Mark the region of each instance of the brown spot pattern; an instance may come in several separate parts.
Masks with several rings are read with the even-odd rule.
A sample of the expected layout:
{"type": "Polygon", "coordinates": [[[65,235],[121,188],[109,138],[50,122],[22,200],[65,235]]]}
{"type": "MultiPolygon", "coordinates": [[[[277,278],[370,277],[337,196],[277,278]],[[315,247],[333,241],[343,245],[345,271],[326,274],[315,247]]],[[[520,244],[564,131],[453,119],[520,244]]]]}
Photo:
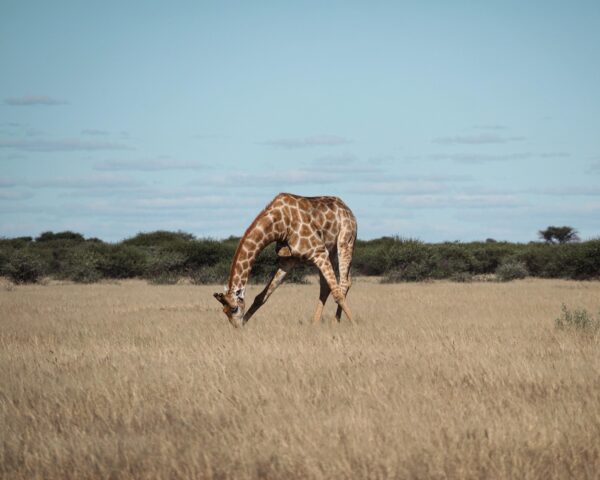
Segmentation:
{"type": "Polygon", "coordinates": [[[253,264],[260,251],[269,243],[275,241],[284,246],[288,246],[292,256],[312,261],[320,270],[337,302],[343,302],[350,283],[349,271],[356,234],[356,221],[354,215],[341,199],[329,196],[317,197],[302,197],[287,193],[283,193],[276,196],[259,214],[246,231],[239,244],[232,263],[227,296],[246,285],[253,264]],[[339,286],[329,258],[336,251],[338,255],[340,274],[339,286]]]}

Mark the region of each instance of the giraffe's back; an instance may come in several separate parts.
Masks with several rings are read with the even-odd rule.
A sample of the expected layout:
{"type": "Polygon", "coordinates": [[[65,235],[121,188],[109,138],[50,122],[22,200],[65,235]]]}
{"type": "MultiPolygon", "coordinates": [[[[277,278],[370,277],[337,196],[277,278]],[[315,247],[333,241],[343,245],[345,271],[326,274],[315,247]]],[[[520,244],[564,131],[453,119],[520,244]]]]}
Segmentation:
{"type": "Polygon", "coordinates": [[[267,209],[272,211],[276,218],[281,220],[285,236],[282,240],[288,242],[293,251],[298,254],[324,244],[329,251],[333,250],[337,247],[338,242],[353,243],[356,237],[357,227],[356,220],[351,210],[340,198],[332,196],[306,197],[287,193],[281,193],[275,197],[267,209]]]}

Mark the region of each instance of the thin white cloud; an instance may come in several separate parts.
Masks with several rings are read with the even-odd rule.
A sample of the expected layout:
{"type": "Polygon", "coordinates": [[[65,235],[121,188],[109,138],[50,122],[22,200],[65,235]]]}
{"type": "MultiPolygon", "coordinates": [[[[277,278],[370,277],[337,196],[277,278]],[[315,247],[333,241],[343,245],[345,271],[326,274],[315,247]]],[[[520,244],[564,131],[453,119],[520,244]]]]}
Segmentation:
{"type": "MultiPolygon", "coordinates": [[[[370,181],[379,179],[386,174],[383,170],[372,165],[366,164],[358,164],[352,165],[340,166],[329,165],[319,166],[317,175],[321,175],[331,174],[336,176],[341,181],[370,181]]],[[[314,172],[314,168],[310,170],[314,172]]]]}
{"type": "Polygon", "coordinates": [[[475,195],[461,193],[446,195],[429,195],[407,196],[402,198],[401,205],[413,208],[434,208],[436,209],[445,208],[513,208],[528,205],[527,201],[517,195],[475,195]]]}
{"type": "Polygon", "coordinates": [[[428,158],[432,160],[451,160],[455,162],[473,164],[497,161],[501,161],[520,160],[529,158],[533,155],[527,151],[522,153],[500,154],[470,153],[446,153],[429,155],[428,158]]]}
{"type": "Polygon", "coordinates": [[[22,200],[30,198],[34,195],[30,191],[14,188],[18,186],[18,182],[14,178],[6,177],[0,177],[0,200],[22,200]]]}
{"type": "Polygon", "coordinates": [[[396,175],[383,174],[376,177],[360,177],[360,183],[349,191],[353,193],[372,195],[421,195],[434,194],[456,190],[460,186],[462,190],[464,182],[470,182],[474,179],[468,175],[444,174],[426,174],[416,175],[412,174],[396,175]]]}
{"type": "MultiPolygon", "coordinates": [[[[238,219],[238,223],[244,224],[252,220],[265,204],[264,197],[257,202],[240,206],[232,206],[228,198],[224,196],[199,196],[172,201],[166,198],[152,200],[135,200],[124,205],[118,201],[111,199],[98,199],[91,201],[74,203],[70,202],[54,207],[54,211],[44,211],[48,214],[59,214],[70,218],[81,217],[105,217],[117,221],[124,218],[130,218],[138,220],[146,218],[149,223],[158,218],[169,218],[173,220],[188,220],[190,216],[190,210],[201,212],[200,218],[204,220],[218,221],[224,219],[238,219]]],[[[150,226],[145,229],[152,229],[150,226]]]]}
{"type": "Polygon", "coordinates": [[[16,185],[16,181],[12,178],[6,177],[0,177],[0,187],[12,187],[16,185]]]}
{"type": "Polygon", "coordinates": [[[8,154],[0,156],[0,159],[7,160],[19,160],[28,158],[27,156],[23,154],[11,153],[12,154],[8,154]]]}
{"type": "Polygon", "coordinates": [[[201,179],[195,180],[191,184],[206,187],[215,187],[219,186],[230,187],[237,189],[242,188],[271,187],[282,189],[299,185],[311,185],[353,183],[372,181],[382,178],[386,173],[376,167],[368,164],[352,164],[344,167],[332,165],[326,165],[317,167],[313,165],[296,169],[273,171],[269,171],[262,173],[234,172],[224,176],[214,175],[206,176],[201,179]]]}
{"type": "Polygon", "coordinates": [[[11,106],[37,106],[35,105],[50,106],[63,105],[68,103],[64,100],[58,99],[48,96],[42,95],[28,95],[26,96],[16,97],[12,97],[4,99],[4,104],[11,106]]]}
{"type": "Polygon", "coordinates": [[[514,189],[491,188],[487,187],[473,186],[462,188],[462,192],[472,195],[533,195],[552,196],[563,197],[567,196],[571,197],[576,196],[600,196],[600,186],[587,186],[577,185],[575,186],[543,187],[537,187],[514,189]]]}
{"type": "Polygon", "coordinates": [[[234,182],[249,183],[249,186],[264,186],[287,185],[314,184],[324,184],[333,183],[339,180],[340,176],[333,173],[322,173],[309,170],[295,170],[258,174],[237,174],[233,176],[234,182]]]}
{"type": "Polygon", "coordinates": [[[596,196],[600,195],[600,186],[566,186],[562,187],[552,187],[540,189],[532,189],[531,193],[543,195],[558,196],[596,196]]]}
{"type": "MultiPolygon", "coordinates": [[[[230,197],[222,195],[190,195],[178,198],[162,197],[137,199],[130,202],[130,207],[135,208],[148,209],[152,210],[157,209],[174,209],[178,210],[183,209],[224,209],[229,212],[233,210],[230,197]]],[[[263,207],[265,201],[264,197],[260,196],[261,197],[251,198],[246,197],[242,205],[237,207],[242,209],[263,207]]]]}
{"type": "Polygon", "coordinates": [[[28,136],[26,137],[38,136],[44,133],[43,131],[30,125],[23,123],[11,122],[5,123],[7,128],[0,131],[4,135],[8,135],[12,137],[19,136],[19,137],[28,136]]]}
{"type": "Polygon", "coordinates": [[[23,131],[24,136],[33,137],[41,135],[44,133],[43,131],[38,129],[32,128],[28,128],[23,131]]]}
{"type": "Polygon", "coordinates": [[[487,144],[501,144],[524,141],[526,138],[522,136],[502,136],[497,134],[481,133],[483,134],[471,135],[461,135],[449,137],[440,137],[432,139],[432,143],[443,145],[447,145],[470,144],[474,145],[487,144]]]}
{"type": "Polygon", "coordinates": [[[476,125],[472,128],[478,129],[485,130],[507,130],[508,127],[504,125],[500,124],[478,124],[480,125],[476,125]]]}
{"type": "Polygon", "coordinates": [[[587,171],[589,173],[600,173],[600,161],[598,161],[593,163],[589,166],[589,167],[587,171]]]}
{"type": "Polygon", "coordinates": [[[84,129],[80,132],[84,135],[97,136],[108,136],[110,132],[106,131],[107,130],[95,129],[84,129]]]}
{"type": "Polygon", "coordinates": [[[132,187],[141,186],[140,182],[128,176],[109,174],[96,174],[94,175],[72,177],[58,177],[35,181],[28,182],[29,186],[35,188],[53,188],[76,189],[105,188],[115,188],[132,187]]]}
{"type": "Polygon", "coordinates": [[[225,176],[211,175],[191,182],[191,184],[206,187],[231,187],[237,189],[243,188],[274,187],[279,189],[283,189],[293,186],[302,185],[331,184],[346,181],[352,178],[343,172],[323,172],[312,169],[293,169],[295,170],[280,171],[261,173],[250,173],[242,172],[232,173],[225,176]]]}
{"type": "Polygon", "coordinates": [[[176,170],[196,170],[205,169],[207,166],[199,162],[191,161],[178,161],[165,158],[160,158],[156,159],[124,160],[108,160],[94,164],[94,169],[100,171],[153,171],[176,170]]]}
{"type": "Polygon", "coordinates": [[[316,178],[328,178],[332,175],[340,181],[367,181],[376,180],[386,174],[379,164],[374,163],[370,161],[360,161],[355,154],[344,152],[344,153],[324,155],[315,159],[302,168],[303,171],[310,171],[310,174],[316,178]]]}
{"type": "MultiPolygon", "coordinates": [[[[529,239],[537,238],[537,230],[549,225],[575,225],[580,232],[583,239],[589,236],[596,237],[600,224],[600,203],[595,203],[580,203],[573,205],[558,204],[554,205],[530,205],[510,210],[495,210],[493,217],[495,224],[506,225],[507,231],[505,237],[514,239],[515,229],[529,232],[533,236],[529,239]]],[[[481,222],[487,223],[490,219],[490,213],[484,210],[464,209],[455,217],[461,220],[472,222],[481,225],[481,222]]]]}
{"type": "Polygon", "coordinates": [[[373,156],[369,157],[368,162],[370,164],[379,166],[388,164],[393,163],[396,159],[397,158],[393,155],[376,155],[378,156],[373,156]]]}
{"type": "MultiPolygon", "coordinates": [[[[19,203],[11,203],[5,204],[0,203],[0,214],[35,214],[39,213],[43,211],[54,211],[55,207],[41,206],[37,206],[21,202],[19,203]]],[[[60,214],[57,210],[55,214],[60,214]]]]}
{"type": "Polygon", "coordinates": [[[388,181],[393,180],[406,181],[404,180],[419,181],[425,181],[454,182],[468,182],[473,181],[473,177],[471,175],[461,174],[403,174],[401,175],[393,175],[395,176],[386,175],[385,179],[388,181]]]}
{"type": "Polygon", "coordinates": [[[0,200],[23,200],[28,199],[33,197],[33,195],[30,191],[16,190],[13,188],[4,188],[0,186],[0,200]]]}
{"type": "Polygon", "coordinates": [[[191,138],[202,140],[221,140],[229,138],[229,136],[222,134],[196,134],[191,136],[193,137],[191,138]]]}
{"type": "Polygon", "coordinates": [[[377,178],[381,177],[384,173],[381,168],[371,163],[358,161],[358,157],[352,154],[344,153],[345,154],[323,156],[316,159],[306,169],[311,171],[316,176],[331,174],[337,175],[339,177],[347,177],[354,176],[355,179],[362,180],[368,180],[374,176],[377,178]]]}
{"type": "MultiPolygon", "coordinates": [[[[109,198],[113,200],[117,199],[122,204],[128,204],[135,200],[173,199],[188,198],[196,198],[204,196],[212,197],[221,195],[225,195],[227,199],[224,204],[231,206],[231,197],[230,192],[221,185],[217,185],[213,187],[210,183],[203,188],[199,186],[199,182],[194,182],[187,185],[182,185],[165,187],[154,184],[147,184],[123,187],[115,187],[109,188],[99,187],[91,189],[75,189],[65,190],[58,193],[56,197],[63,198],[83,199],[90,198],[102,199],[109,198]]],[[[254,200],[257,194],[248,189],[236,189],[235,196],[243,205],[254,200]]],[[[260,195],[264,202],[264,193],[258,195],[260,195]]]]}
{"type": "Polygon", "coordinates": [[[329,147],[343,145],[351,143],[350,139],[335,135],[317,135],[301,138],[292,138],[276,139],[263,142],[263,144],[284,149],[296,149],[314,147],[325,146],[329,147]]]}
{"type": "Polygon", "coordinates": [[[143,198],[150,193],[152,189],[135,185],[127,185],[125,186],[98,186],[93,188],[77,189],[67,189],[57,193],[57,198],[74,199],[85,199],[96,198],[100,199],[107,198],[117,199],[128,202],[133,198],[143,198]]]}
{"type": "Polygon", "coordinates": [[[109,142],[105,141],[99,142],[84,141],[77,139],[48,140],[46,139],[32,140],[16,139],[9,139],[7,140],[0,140],[0,148],[34,152],[59,152],[82,151],[115,150],[130,150],[133,148],[121,143],[109,142]]]}
{"type": "Polygon", "coordinates": [[[541,158],[565,158],[570,157],[570,154],[566,152],[544,152],[539,154],[541,158]]]}
{"type": "Polygon", "coordinates": [[[351,164],[357,163],[358,159],[356,155],[349,153],[341,153],[339,154],[325,155],[318,158],[314,160],[313,164],[320,166],[326,165],[329,166],[338,166],[343,167],[347,166],[351,164]]]}
{"type": "Polygon", "coordinates": [[[351,190],[352,193],[368,194],[373,195],[422,195],[446,191],[448,187],[442,183],[431,181],[384,181],[361,185],[351,190]]]}

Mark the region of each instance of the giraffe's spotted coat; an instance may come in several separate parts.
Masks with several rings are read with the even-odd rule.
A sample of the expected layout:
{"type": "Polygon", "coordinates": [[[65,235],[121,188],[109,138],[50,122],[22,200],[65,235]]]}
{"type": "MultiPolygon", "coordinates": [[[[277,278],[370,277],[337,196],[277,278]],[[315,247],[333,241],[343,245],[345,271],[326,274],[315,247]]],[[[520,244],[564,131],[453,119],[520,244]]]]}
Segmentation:
{"type": "Polygon", "coordinates": [[[357,230],[356,220],[352,212],[340,198],[331,196],[304,197],[287,193],[280,193],[261,211],[246,231],[239,244],[233,259],[226,294],[214,294],[224,306],[224,310],[233,325],[242,321],[244,306],[236,292],[244,292],[253,263],[260,252],[268,243],[277,242],[277,251],[280,258],[280,266],[267,286],[257,297],[244,318],[245,321],[261,306],[280,283],[285,275],[299,260],[310,261],[319,268],[321,275],[321,294],[314,320],[320,320],[322,309],[326,299],[330,292],[339,306],[336,316],[339,320],[342,309],[351,318],[345,302],[345,297],[351,283],[349,272],[357,230]],[[338,284],[331,262],[337,253],[340,280],[338,284]]]}

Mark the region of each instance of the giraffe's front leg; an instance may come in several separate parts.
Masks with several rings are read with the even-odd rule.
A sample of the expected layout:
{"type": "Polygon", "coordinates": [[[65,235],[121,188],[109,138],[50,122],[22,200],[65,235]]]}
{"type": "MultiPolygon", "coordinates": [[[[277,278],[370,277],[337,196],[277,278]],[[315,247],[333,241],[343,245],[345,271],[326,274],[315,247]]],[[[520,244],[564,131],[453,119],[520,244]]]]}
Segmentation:
{"type": "Polygon", "coordinates": [[[279,267],[275,272],[270,280],[265,287],[255,298],[251,306],[244,316],[243,321],[244,325],[248,321],[261,306],[264,305],[269,297],[282,282],[288,272],[296,265],[297,261],[296,259],[287,257],[283,258],[280,258],[279,267]]]}

